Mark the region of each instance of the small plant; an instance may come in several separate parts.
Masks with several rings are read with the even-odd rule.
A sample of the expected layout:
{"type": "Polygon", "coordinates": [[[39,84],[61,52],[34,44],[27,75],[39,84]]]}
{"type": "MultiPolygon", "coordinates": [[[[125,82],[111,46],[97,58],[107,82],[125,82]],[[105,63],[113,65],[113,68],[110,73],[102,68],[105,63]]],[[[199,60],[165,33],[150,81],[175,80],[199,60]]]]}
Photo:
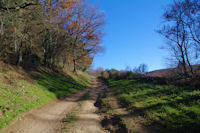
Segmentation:
{"type": "Polygon", "coordinates": [[[63,122],[70,123],[72,123],[76,121],[77,120],[76,111],[69,113],[66,115],[66,117],[63,122]]]}

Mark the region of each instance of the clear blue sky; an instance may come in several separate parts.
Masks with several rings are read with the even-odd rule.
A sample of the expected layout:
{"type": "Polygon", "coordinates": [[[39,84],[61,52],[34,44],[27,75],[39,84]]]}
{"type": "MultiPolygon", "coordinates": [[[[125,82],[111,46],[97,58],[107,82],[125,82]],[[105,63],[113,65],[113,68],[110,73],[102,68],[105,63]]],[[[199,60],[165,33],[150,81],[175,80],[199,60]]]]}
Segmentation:
{"type": "Polygon", "coordinates": [[[159,25],[162,21],[161,17],[163,13],[166,6],[172,2],[172,0],[88,0],[92,3],[96,3],[100,10],[105,11],[106,19],[107,23],[104,29],[105,35],[101,44],[105,49],[104,53],[101,53],[96,56],[92,65],[93,68],[102,67],[105,69],[109,69],[114,68],[119,70],[124,69],[128,66],[133,67],[137,66],[140,64],[144,63],[148,65],[150,71],[153,70],[165,68],[167,66],[164,62],[164,58],[167,54],[167,52],[158,48],[164,43],[165,43],[163,39],[155,31],[159,25]]]}

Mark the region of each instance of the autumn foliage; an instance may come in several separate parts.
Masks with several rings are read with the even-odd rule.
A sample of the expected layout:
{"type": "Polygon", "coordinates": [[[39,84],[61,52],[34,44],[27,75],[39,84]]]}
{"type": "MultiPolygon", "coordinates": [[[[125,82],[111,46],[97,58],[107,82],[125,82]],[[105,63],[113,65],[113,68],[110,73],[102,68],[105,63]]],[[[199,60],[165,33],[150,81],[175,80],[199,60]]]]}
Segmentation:
{"type": "Polygon", "coordinates": [[[17,0],[15,1],[11,0],[6,1],[0,1],[0,44],[1,42],[0,51],[0,56],[2,61],[13,64],[20,65],[27,67],[38,65],[43,65],[51,67],[67,68],[67,69],[75,71],[78,69],[88,68],[92,62],[93,58],[101,49],[100,42],[102,38],[102,27],[105,23],[104,18],[104,14],[101,12],[94,6],[83,0],[17,0]]]}

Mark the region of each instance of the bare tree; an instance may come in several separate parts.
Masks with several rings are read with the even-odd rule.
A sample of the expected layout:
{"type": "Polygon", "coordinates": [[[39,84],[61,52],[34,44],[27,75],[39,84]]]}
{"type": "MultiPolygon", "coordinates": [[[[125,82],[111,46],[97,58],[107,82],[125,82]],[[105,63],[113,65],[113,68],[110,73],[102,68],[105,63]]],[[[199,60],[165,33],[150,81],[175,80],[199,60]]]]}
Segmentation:
{"type": "Polygon", "coordinates": [[[183,9],[184,7],[183,14],[184,14],[183,17],[183,22],[186,26],[188,31],[189,31],[190,36],[194,42],[195,45],[195,42],[198,46],[199,45],[198,47],[200,47],[200,30],[199,26],[200,28],[200,1],[198,0],[184,0],[184,1],[180,3],[180,5],[183,9]]]}
{"type": "Polygon", "coordinates": [[[196,37],[197,40],[198,36],[193,36],[196,32],[195,28],[190,27],[193,25],[197,25],[197,21],[191,20],[193,19],[197,17],[197,16],[192,15],[192,5],[196,5],[197,0],[190,1],[186,0],[182,1],[176,1],[172,4],[168,7],[163,15],[163,20],[164,18],[165,22],[162,26],[158,32],[160,34],[167,40],[167,44],[165,48],[169,50],[172,56],[171,56],[173,61],[174,59],[176,63],[176,66],[179,66],[180,71],[184,76],[193,75],[194,71],[192,65],[195,61],[195,55],[196,47],[194,47],[194,42],[196,37]]]}
{"type": "Polygon", "coordinates": [[[144,64],[140,64],[139,66],[134,68],[133,71],[135,73],[144,74],[148,72],[148,65],[144,64]]]}

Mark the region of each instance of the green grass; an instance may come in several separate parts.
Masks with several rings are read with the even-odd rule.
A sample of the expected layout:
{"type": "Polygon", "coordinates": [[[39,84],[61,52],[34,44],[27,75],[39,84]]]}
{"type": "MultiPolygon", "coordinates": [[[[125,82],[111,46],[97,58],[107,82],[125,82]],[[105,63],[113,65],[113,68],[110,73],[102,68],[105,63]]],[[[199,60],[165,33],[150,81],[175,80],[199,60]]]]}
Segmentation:
{"type": "Polygon", "coordinates": [[[139,80],[109,80],[109,86],[114,89],[115,94],[119,100],[121,104],[125,106],[131,111],[138,113],[144,117],[148,122],[148,124],[153,125],[163,132],[172,132],[179,133],[177,132],[194,133],[200,131],[200,91],[194,88],[188,87],[180,87],[169,85],[160,85],[149,83],[145,83],[139,80]]]}
{"type": "Polygon", "coordinates": [[[20,69],[12,68],[7,69],[6,66],[0,69],[0,129],[4,128],[7,125],[14,120],[18,118],[26,112],[32,109],[43,105],[57,98],[60,98],[67,95],[75,92],[82,89],[86,88],[86,87],[89,83],[89,76],[86,74],[80,73],[81,79],[79,79],[79,75],[67,76],[57,74],[53,73],[48,73],[44,71],[36,72],[32,78],[28,73],[27,73],[20,69]],[[83,77],[87,75],[85,78],[83,77]]]}
{"type": "Polygon", "coordinates": [[[64,122],[67,122],[69,125],[69,123],[73,123],[73,122],[77,121],[78,117],[77,119],[76,113],[78,112],[74,111],[72,112],[71,112],[67,114],[65,119],[64,122]]]}
{"type": "Polygon", "coordinates": [[[45,87],[48,91],[52,92],[57,96],[55,97],[60,98],[69,94],[76,92],[77,90],[81,90],[85,88],[89,85],[90,81],[88,78],[89,77],[84,76],[87,75],[82,73],[76,75],[76,74],[64,75],[66,76],[61,75],[57,75],[50,73],[42,72],[40,72],[38,73],[39,77],[35,78],[36,82],[40,85],[45,87]]]}

